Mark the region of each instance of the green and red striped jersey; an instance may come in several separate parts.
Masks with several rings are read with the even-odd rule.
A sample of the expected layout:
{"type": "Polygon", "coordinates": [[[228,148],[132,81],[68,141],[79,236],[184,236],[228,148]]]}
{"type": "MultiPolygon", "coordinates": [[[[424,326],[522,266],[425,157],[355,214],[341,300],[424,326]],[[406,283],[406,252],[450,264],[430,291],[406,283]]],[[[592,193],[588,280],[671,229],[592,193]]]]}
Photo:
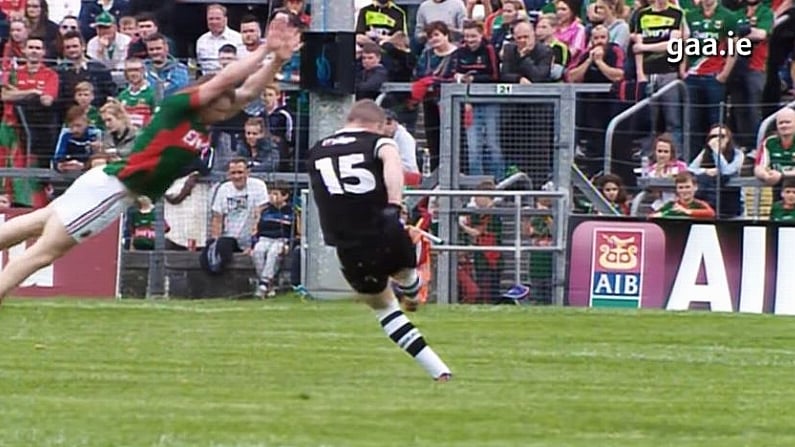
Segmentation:
{"type": "Polygon", "coordinates": [[[186,174],[186,168],[194,162],[210,144],[207,126],[199,120],[199,97],[198,90],[191,92],[181,92],[165,98],[148,126],[143,129],[133,144],[132,153],[126,158],[108,164],[104,169],[107,174],[115,176],[134,194],[147,195],[153,202],[160,198],[175,180],[186,174]]]}

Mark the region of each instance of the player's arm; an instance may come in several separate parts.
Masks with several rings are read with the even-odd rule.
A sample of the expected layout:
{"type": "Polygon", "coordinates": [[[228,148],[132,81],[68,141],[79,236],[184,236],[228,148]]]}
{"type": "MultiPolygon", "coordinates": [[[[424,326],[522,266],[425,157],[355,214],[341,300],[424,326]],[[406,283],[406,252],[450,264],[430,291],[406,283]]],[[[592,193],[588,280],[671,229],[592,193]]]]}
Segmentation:
{"type": "Polygon", "coordinates": [[[401,160],[397,146],[392,142],[387,142],[379,145],[377,157],[382,161],[384,181],[387,193],[388,204],[401,205],[402,201],[402,195],[404,184],[404,178],[401,160]]]}
{"type": "MultiPolygon", "coordinates": [[[[256,73],[269,53],[272,57],[265,65],[265,72],[256,77],[258,82],[262,82],[263,79],[272,81],[272,77],[275,73],[291,55],[300,40],[300,36],[297,29],[289,24],[285,19],[274,19],[269,26],[265,44],[261,45],[255,50],[244,58],[230,64],[222,70],[209,81],[199,87],[199,100],[201,105],[209,103],[229,89],[237,87],[242,82],[256,73]]],[[[252,83],[245,89],[250,90],[254,83],[252,83]]]]}

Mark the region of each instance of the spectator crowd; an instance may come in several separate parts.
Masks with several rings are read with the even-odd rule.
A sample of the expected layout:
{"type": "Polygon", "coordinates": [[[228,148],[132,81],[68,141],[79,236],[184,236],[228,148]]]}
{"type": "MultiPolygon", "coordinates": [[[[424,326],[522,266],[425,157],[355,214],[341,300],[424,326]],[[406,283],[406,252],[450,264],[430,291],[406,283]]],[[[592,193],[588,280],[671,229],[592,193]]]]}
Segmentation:
{"type": "MultiPolygon", "coordinates": [[[[777,116],[777,132],[756,148],[756,133],[763,117],[762,93],[768,78],[768,43],[775,18],[784,6],[783,0],[429,0],[408,8],[392,0],[357,1],[355,97],[378,99],[394,123],[390,132],[406,141],[408,152],[427,154],[432,171],[440,165],[440,121],[439,86],[444,83],[479,84],[599,83],[612,85],[610,92],[582,94],[577,103],[578,164],[592,177],[595,186],[620,214],[629,214],[629,190],[641,176],[673,178],[674,189],[648,190],[652,213],[659,215],[691,214],[691,210],[706,205],[721,217],[741,216],[745,202],[740,190],[727,185],[747,167],[785,199],[781,209],[792,209],[792,186],[779,187],[795,173],[795,163],[788,152],[795,129],[792,115],[777,116]],[[723,49],[730,39],[747,38],[753,43],[750,57],[693,55],[676,62],[669,57],[669,42],[686,38],[718,42],[723,49]],[[650,116],[637,116],[614,147],[605,148],[605,129],[612,118],[632,104],[664,89],[655,99],[650,116]],[[411,82],[411,91],[380,93],[385,82],[411,82]],[[607,150],[614,161],[613,174],[597,175],[607,150]],[[679,89],[664,88],[676,81],[684,81],[689,99],[686,104],[679,89]],[[689,108],[690,133],[683,134],[683,107],[689,108]]],[[[195,4],[133,0],[66,1],[22,0],[0,3],[0,22],[3,118],[0,124],[0,159],[3,167],[50,169],[64,173],[79,172],[127,154],[140,128],[149,122],[160,101],[203,75],[212,74],[260,45],[265,25],[277,14],[287,14],[308,29],[312,15],[305,0],[274,0],[255,5],[195,4]]],[[[299,51],[277,76],[280,83],[270,86],[237,116],[212,128],[212,147],[197,172],[228,174],[233,191],[241,169],[252,176],[305,171],[302,163],[308,143],[308,99],[297,87],[301,80],[299,51]]],[[[248,196],[262,199],[244,205],[254,220],[246,223],[227,217],[244,204],[205,190],[199,203],[190,199],[197,173],[173,186],[166,199],[171,207],[197,206],[213,218],[204,225],[204,234],[220,235],[233,224],[238,250],[281,254],[284,245],[270,242],[287,202],[282,193],[292,188],[279,184],[248,196]],[[271,225],[255,225],[267,211],[271,225]],[[260,232],[262,239],[249,245],[247,238],[260,232]]],[[[504,122],[510,114],[499,103],[465,103],[461,169],[467,174],[488,176],[497,182],[524,166],[538,148],[508,148],[504,122]]],[[[14,206],[37,207],[46,204],[55,194],[47,181],[25,178],[4,178],[1,193],[14,206]]],[[[171,218],[170,231],[180,247],[203,243],[203,238],[171,218]]],[[[473,238],[496,225],[495,221],[474,218],[460,224],[463,232],[473,238]]],[[[273,262],[264,262],[257,267],[262,294],[272,291],[273,262]]],[[[141,202],[130,220],[143,228],[152,223],[152,203],[141,202]]],[[[548,242],[549,221],[537,220],[525,226],[528,236],[548,242]]],[[[790,90],[790,59],[774,69],[784,74],[779,93],[790,90]]],[[[146,250],[148,230],[132,230],[133,247],[146,250]]],[[[499,261],[485,252],[477,262],[496,271],[499,261]]],[[[180,209],[172,209],[168,216],[184,216],[180,209]]],[[[405,160],[416,171],[416,157],[405,160]]],[[[490,207],[484,197],[477,203],[490,207]]]]}

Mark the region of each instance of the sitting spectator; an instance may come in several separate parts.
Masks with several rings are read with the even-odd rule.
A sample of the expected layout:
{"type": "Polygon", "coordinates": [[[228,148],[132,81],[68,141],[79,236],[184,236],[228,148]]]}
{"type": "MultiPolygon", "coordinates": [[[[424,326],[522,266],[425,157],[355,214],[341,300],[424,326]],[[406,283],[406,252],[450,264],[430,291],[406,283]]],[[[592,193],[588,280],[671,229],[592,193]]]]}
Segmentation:
{"type": "MultiPolygon", "coordinates": [[[[7,40],[5,40],[2,51],[2,64],[0,67],[3,72],[11,70],[14,65],[24,60],[24,48],[29,35],[29,30],[26,22],[21,18],[16,18],[11,21],[9,25],[9,35],[7,40]]],[[[15,69],[18,67],[13,67],[15,69]]]]}
{"type": "Polygon", "coordinates": [[[93,127],[100,130],[104,130],[104,123],[97,108],[92,104],[95,98],[93,85],[86,81],[82,81],[77,84],[74,89],[74,103],[87,115],[89,122],[89,126],[93,127]]]}
{"type": "Polygon", "coordinates": [[[617,44],[608,42],[608,28],[603,25],[597,25],[592,29],[589,47],[578,56],[573,57],[574,61],[567,75],[569,82],[578,83],[611,83],[621,81],[624,75],[624,52],[617,44]]]}
{"type": "Polygon", "coordinates": [[[597,188],[609,204],[621,215],[628,216],[631,210],[629,205],[629,201],[622,179],[618,176],[614,174],[606,174],[599,177],[595,182],[597,188]]]}
{"type": "MultiPolygon", "coordinates": [[[[139,196],[136,201],[137,206],[131,210],[127,220],[132,241],[130,248],[131,251],[142,250],[154,250],[156,234],[155,232],[156,208],[148,197],[144,196],[139,196]]],[[[167,223],[165,229],[167,234],[170,230],[167,223]]]]}
{"type": "Polygon", "coordinates": [[[681,172],[674,178],[676,189],[676,199],[667,203],[658,211],[650,215],[650,217],[681,217],[704,218],[711,218],[715,217],[715,212],[707,202],[700,200],[695,197],[698,188],[695,177],[689,172],[681,172]]]}
{"type": "Polygon", "coordinates": [[[654,163],[650,165],[647,172],[641,174],[653,178],[673,178],[678,174],[687,170],[688,168],[687,164],[678,159],[678,153],[671,134],[663,133],[656,138],[653,145],[654,151],[654,163]]]}
{"type": "Polygon", "coordinates": [[[82,34],[86,39],[90,39],[95,36],[95,32],[98,33],[96,26],[97,19],[104,13],[109,15],[115,20],[128,14],[131,9],[130,0],[109,0],[87,1],[83,0],[79,9],[80,30],[82,34]]]}
{"type": "Polygon", "coordinates": [[[97,16],[94,24],[97,31],[97,35],[87,42],[87,53],[89,57],[102,63],[111,70],[112,77],[118,86],[123,85],[124,81],[123,74],[124,62],[126,59],[131,38],[117,31],[116,18],[105,10],[97,16]]]}
{"type": "Polygon", "coordinates": [[[246,14],[241,18],[240,25],[240,30],[242,45],[238,50],[238,57],[242,59],[247,55],[255,51],[259,47],[262,42],[262,30],[258,19],[254,15],[246,14]]]}
{"type": "MultiPolygon", "coordinates": [[[[674,178],[678,173],[688,171],[688,166],[682,161],[678,159],[676,147],[671,134],[663,133],[656,138],[653,144],[654,154],[654,163],[649,166],[646,172],[641,172],[641,175],[653,178],[674,178]]],[[[656,199],[651,206],[654,211],[659,210],[666,203],[675,199],[675,193],[653,189],[649,191],[656,199]]]]}
{"type": "Polygon", "coordinates": [[[145,40],[149,59],[145,61],[146,69],[146,78],[149,83],[157,92],[156,97],[158,99],[166,97],[187,86],[190,81],[190,74],[187,66],[177,60],[169,54],[169,47],[166,38],[161,34],[152,34],[145,40]]]}
{"type": "Polygon", "coordinates": [[[228,27],[227,8],[220,4],[215,3],[207,6],[206,13],[206,22],[208,31],[197,39],[196,44],[196,52],[197,58],[202,74],[211,74],[215,73],[220,69],[220,65],[218,61],[218,53],[220,48],[226,44],[230,44],[236,47],[242,47],[242,39],[240,33],[228,27]]]}
{"type": "Polygon", "coordinates": [[[577,3],[573,0],[557,0],[555,3],[556,12],[559,22],[555,35],[558,40],[567,45],[571,55],[571,58],[576,60],[582,52],[586,49],[588,42],[588,37],[584,26],[576,14],[576,7],[577,3]]]}
{"type": "Polygon", "coordinates": [[[268,132],[262,119],[260,118],[249,118],[244,125],[244,139],[238,143],[236,155],[245,158],[248,162],[248,166],[252,172],[264,172],[271,173],[277,171],[279,164],[279,155],[278,143],[268,132]]]}
{"type": "MultiPolygon", "coordinates": [[[[146,41],[149,36],[156,34],[160,34],[160,28],[157,20],[154,14],[150,12],[141,12],[135,18],[137,25],[136,38],[132,40],[128,48],[127,58],[135,57],[142,60],[147,59],[148,55],[146,41]]],[[[175,47],[170,38],[164,36],[164,40],[172,52],[175,47]]]]}
{"type": "Polygon", "coordinates": [[[492,29],[493,33],[489,36],[484,28],[484,33],[491,44],[499,54],[505,44],[514,42],[515,38],[514,34],[515,30],[514,28],[518,21],[527,21],[523,3],[519,0],[504,0],[502,6],[501,12],[502,22],[498,28],[492,29]]]}
{"type": "Polygon", "coordinates": [[[227,166],[227,181],[220,184],[217,188],[214,195],[211,208],[212,212],[210,233],[211,239],[217,239],[222,237],[233,238],[236,242],[235,251],[247,253],[251,251],[251,236],[256,228],[255,224],[264,207],[268,202],[268,193],[266,184],[261,180],[249,176],[248,161],[242,158],[237,158],[230,161],[227,166]]]}
{"type": "Polygon", "coordinates": [[[118,98],[123,105],[132,123],[137,127],[142,128],[149,123],[156,107],[156,93],[154,89],[145,78],[145,71],[144,62],[140,59],[132,57],[125,60],[125,77],[127,81],[127,87],[119,93],[118,98]]]}
{"type": "Polygon", "coordinates": [[[776,134],[766,138],[757,152],[754,173],[757,178],[768,185],[776,185],[784,178],[795,177],[795,110],[788,108],[784,108],[776,114],[776,134]]]}
{"type": "Polygon", "coordinates": [[[361,66],[359,70],[356,74],[355,86],[356,92],[355,99],[376,99],[380,93],[383,84],[388,81],[388,71],[381,63],[381,48],[375,43],[368,42],[362,45],[361,66]]]}
{"type": "MultiPolygon", "coordinates": [[[[131,42],[130,46],[132,46],[132,42],[138,40],[138,28],[136,18],[128,15],[129,16],[123,16],[119,18],[119,32],[131,38],[131,42]]],[[[128,56],[130,51],[128,46],[128,56]]]]}
{"type": "MultiPolygon", "coordinates": [[[[480,291],[481,299],[486,303],[497,303],[501,295],[500,290],[500,278],[502,270],[501,253],[497,251],[477,251],[474,255],[474,267],[477,285],[480,291]]],[[[468,217],[463,217],[459,222],[459,226],[470,238],[474,246],[501,246],[502,221],[499,215],[482,213],[474,213],[468,217]]],[[[494,196],[474,196],[475,209],[482,210],[488,210],[494,207],[494,196]]],[[[484,181],[477,186],[477,190],[496,190],[496,185],[491,181],[484,181]]]]}
{"type": "Polygon", "coordinates": [[[503,48],[501,79],[504,82],[524,84],[530,84],[536,82],[551,82],[550,73],[554,56],[551,49],[545,45],[536,43],[535,34],[531,24],[524,22],[520,22],[515,25],[513,31],[515,43],[507,43],[503,48]]]}
{"type": "Polygon", "coordinates": [[[259,217],[253,241],[252,257],[258,281],[257,295],[261,298],[274,296],[276,292],[274,279],[277,272],[279,260],[286,255],[289,248],[289,242],[293,234],[293,205],[290,201],[290,188],[282,182],[275,182],[269,190],[269,202],[262,211],[259,217]]]}
{"type": "Polygon", "coordinates": [[[26,0],[24,3],[25,16],[30,34],[40,37],[44,45],[44,56],[45,60],[55,60],[57,53],[57,43],[59,32],[59,28],[57,24],[49,19],[49,7],[46,0],[26,0]]]}
{"type": "Polygon", "coordinates": [[[720,218],[730,218],[739,216],[743,212],[743,208],[740,188],[727,186],[730,179],[739,175],[744,162],[745,157],[742,151],[736,147],[731,130],[725,125],[715,124],[709,129],[706,146],[690,164],[690,171],[696,175],[698,186],[698,197],[711,205],[720,218]]]}
{"type": "Polygon", "coordinates": [[[781,200],[774,202],[771,208],[770,215],[770,219],[774,221],[779,221],[790,222],[795,221],[795,179],[790,178],[785,180],[782,182],[781,195],[781,200]]]}
{"type": "Polygon", "coordinates": [[[218,62],[221,69],[225,68],[227,66],[233,62],[238,59],[237,52],[237,48],[233,45],[229,44],[225,44],[219,48],[218,55],[218,62]]]}
{"type": "Polygon", "coordinates": [[[118,90],[112,78],[110,70],[103,64],[85,56],[85,44],[82,36],[76,31],[69,31],[62,36],[63,58],[56,68],[60,79],[59,106],[61,116],[72,103],[74,95],[74,89],[77,84],[83,81],[87,81],[95,88],[95,97],[93,105],[100,108],[105,102],[107,98],[114,96],[118,90]]]}
{"type": "Polygon", "coordinates": [[[102,144],[101,148],[102,154],[111,159],[115,159],[119,157],[127,157],[132,151],[134,141],[138,133],[139,129],[132,124],[131,120],[124,107],[118,100],[111,99],[99,110],[105,125],[106,130],[103,134],[102,144]]]}
{"type": "Polygon", "coordinates": [[[553,54],[553,60],[550,75],[551,80],[558,81],[562,79],[566,68],[570,62],[571,58],[571,53],[567,44],[557,39],[555,32],[559,22],[556,14],[544,14],[539,18],[535,28],[535,36],[538,43],[543,44],[550,48],[553,54]]]}
{"type": "Polygon", "coordinates": [[[88,166],[89,161],[99,146],[100,133],[98,129],[90,126],[85,111],[77,106],[73,106],[66,113],[66,126],[60,134],[53,159],[55,169],[60,172],[84,171],[88,166]]]}

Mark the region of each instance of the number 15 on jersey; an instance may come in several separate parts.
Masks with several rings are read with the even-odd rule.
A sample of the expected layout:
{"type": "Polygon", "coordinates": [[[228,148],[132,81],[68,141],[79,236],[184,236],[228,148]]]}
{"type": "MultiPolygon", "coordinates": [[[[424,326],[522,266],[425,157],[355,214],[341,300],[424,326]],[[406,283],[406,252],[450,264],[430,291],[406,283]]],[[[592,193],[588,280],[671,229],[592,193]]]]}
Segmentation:
{"type": "Polygon", "coordinates": [[[372,172],[365,168],[356,167],[365,161],[365,154],[350,154],[337,157],[327,157],[316,160],[314,166],[320,173],[324,184],[329,193],[333,195],[339,195],[347,193],[354,194],[365,194],[372,191],[376,188],[376,180],[372,172]],[[335,169],[335,158],[337,163],[337,169],[335,169]]]}

